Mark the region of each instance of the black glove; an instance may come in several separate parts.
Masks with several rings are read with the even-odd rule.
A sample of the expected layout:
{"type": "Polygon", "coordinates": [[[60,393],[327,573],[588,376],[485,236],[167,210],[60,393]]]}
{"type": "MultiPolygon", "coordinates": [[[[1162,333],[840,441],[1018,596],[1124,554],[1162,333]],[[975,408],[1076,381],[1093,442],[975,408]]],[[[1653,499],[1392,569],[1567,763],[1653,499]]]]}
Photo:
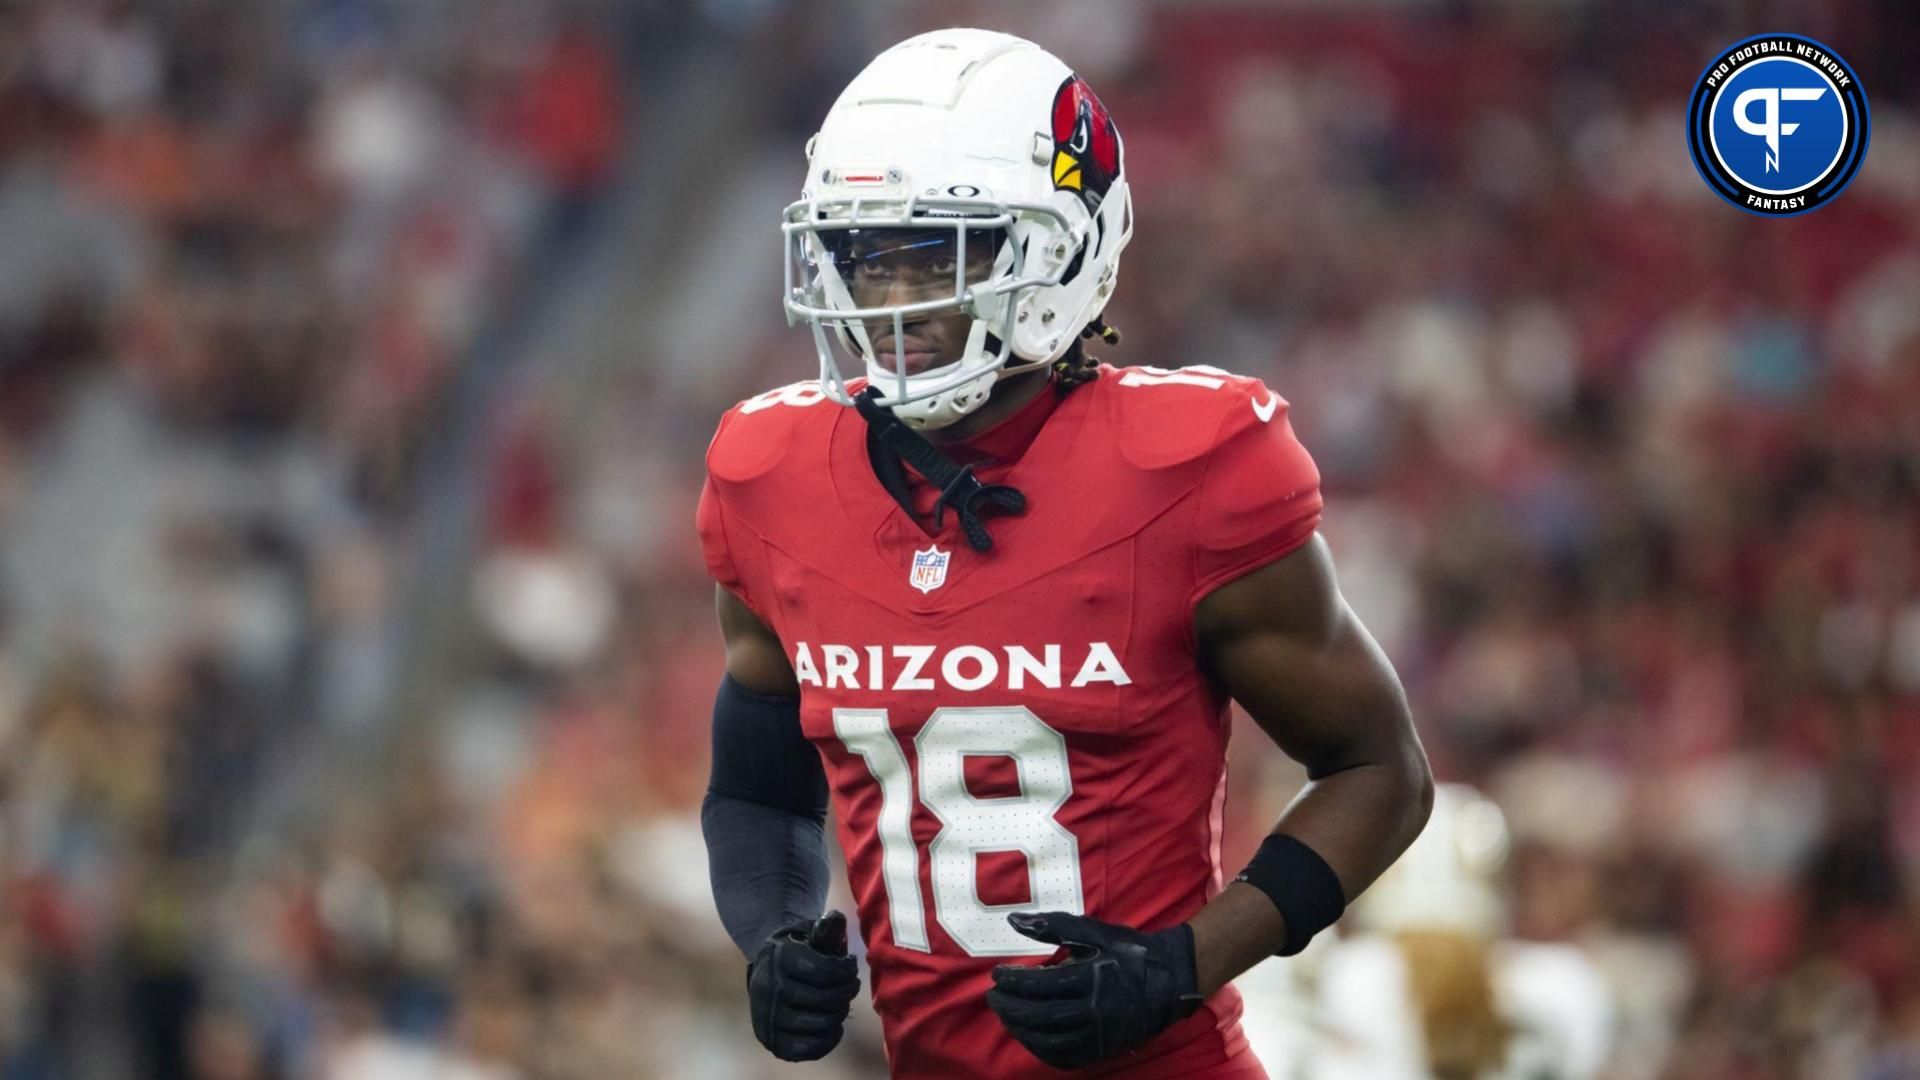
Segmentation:
{"type": "Polygon", "coordinates": [[[786,1061],[811,1061],[827,1055],[840,1041],[850,1004],[860,989],[857,961],[847,954],[846,918],[835,910],[818,919],[797,921],[769,936],[748,966],[748,986],[751,1021],[756,1038],[775,1056],[786,1061]]]}
{"type": "Polygon", "coordinates": [[[1139,1047],[1179,1019],[1189,1016],[1204,1000],[1197,989],[1192,931],[1184,924],[1151,934],[1062,912],[1012,914],[1008,920],[1017,932],[1036,940],[1065,947],[1067,959],[1042,966],[998,965],[991,974],[996,987],[987,993],[988,1003],[1014,1038],[1045,1063],[1061,1070],[1083,1067],[1139,1047]]]}

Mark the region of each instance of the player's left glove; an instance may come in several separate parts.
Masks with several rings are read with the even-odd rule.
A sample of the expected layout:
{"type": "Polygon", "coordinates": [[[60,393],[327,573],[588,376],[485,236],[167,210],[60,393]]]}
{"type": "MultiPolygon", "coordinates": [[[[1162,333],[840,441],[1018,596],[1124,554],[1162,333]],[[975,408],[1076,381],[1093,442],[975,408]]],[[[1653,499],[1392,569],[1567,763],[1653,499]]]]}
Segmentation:
{"type": "Polygon", "coordinates": [[[1185,924],[1151,934],[1063,912],[1010,914],[1009,923],[1022,935],[1066,949],[1066,959],[1042,966],[1000,965],[991,972],[995,986],[987,995],[988,1003],[1014,1038],[1046,1064],[1062,1069],[1083,1067],[1139,1047],[1179,1019],[1189,1016],[1204,1000],[1197,991],[1193,936],[1185,924]]]}

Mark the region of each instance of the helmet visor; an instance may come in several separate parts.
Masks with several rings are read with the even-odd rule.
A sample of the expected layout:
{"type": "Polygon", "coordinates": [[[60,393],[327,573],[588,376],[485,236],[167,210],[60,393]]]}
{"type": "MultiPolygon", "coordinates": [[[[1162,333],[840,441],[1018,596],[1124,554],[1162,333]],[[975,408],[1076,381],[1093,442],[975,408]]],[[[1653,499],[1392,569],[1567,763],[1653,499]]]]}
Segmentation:
{"type": "Polygon", "coordinates": [[[952,227],[877,226],[819,228],[811,233],[817,242],[802,250],[812,256],[810,270],[828,306],[848,314],[831,320],[851,331],[871,349],[873,362],[885,370],[910,376],[955,362],[961,355],[985,285],[1005,276],[1010,267],[1000,263],[1007,232],[1001,227],[969,228],[957,224],[952,227]]]}
{"type": "Polygon", "coordinates": [[[821,232],[821,238],[835,268],[858,307],[878,307],[923,301],[950,294],[957,302],[966,290],[991,278],[995,259],[1005,235],[1003,229],[852,228],[821,232]]]}

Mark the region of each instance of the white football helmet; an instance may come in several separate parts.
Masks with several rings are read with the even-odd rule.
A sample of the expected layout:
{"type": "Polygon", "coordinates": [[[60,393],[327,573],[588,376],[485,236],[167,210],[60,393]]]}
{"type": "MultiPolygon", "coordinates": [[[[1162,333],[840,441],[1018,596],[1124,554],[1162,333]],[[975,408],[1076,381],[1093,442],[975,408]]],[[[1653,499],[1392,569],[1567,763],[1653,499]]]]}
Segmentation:
{"type": "Polygon", "coordinates": [[[823,392],[844,405],[853,401],[830,336],[865,364],[865,375],[885,405],[912,426],[932,430],[952,423],[985,403],[1000,371],[1050,365],[1101,314],[1115,286],[1120,254],[1131,236],[1132,214],[1119,134],[1094,92],[1059,59],[1025,39],[977,29],[947,29],[914,37],[881,53],[843,92],[808,145],[808,175],[800,199],[785,210],[786,272],[784,303],[790,325],[806,321],[814,333],[823,392]],[[906,347],[911,323],[961,311],[973,318],[959,360],[913,372],[906,347]],[[923,287],[908,294],[880,279],[892,275],[867,253],[916,254],[923,287]],[[875,356],[875,338],[892,342],[885,357],[875,356]]]}

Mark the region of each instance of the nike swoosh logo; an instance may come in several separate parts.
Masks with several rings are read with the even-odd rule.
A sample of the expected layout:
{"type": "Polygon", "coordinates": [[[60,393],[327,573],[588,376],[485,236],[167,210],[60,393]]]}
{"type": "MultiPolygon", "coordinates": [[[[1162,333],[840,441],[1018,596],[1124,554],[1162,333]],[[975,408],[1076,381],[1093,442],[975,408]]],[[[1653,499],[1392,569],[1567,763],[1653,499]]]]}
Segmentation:
{"type": "Polygon", "coordinates": [[[1254,414],[1263,422],[1269,422],[1277,410],[1280,400],[1275,392],[1269,390],[1267,402],[1251,401],[1254,414]]]}

